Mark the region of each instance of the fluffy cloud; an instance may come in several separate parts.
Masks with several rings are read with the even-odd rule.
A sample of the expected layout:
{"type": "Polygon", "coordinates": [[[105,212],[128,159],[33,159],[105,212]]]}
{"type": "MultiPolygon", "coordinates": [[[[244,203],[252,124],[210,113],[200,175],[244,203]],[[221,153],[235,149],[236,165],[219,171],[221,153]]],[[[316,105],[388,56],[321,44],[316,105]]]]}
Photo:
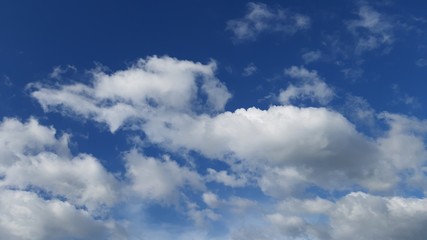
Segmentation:
{"type": "MultiPolygon", "coordinates": [[[[231,167],[227,172],[210,169],[205,179],[222,183],[231,187],[243,186],[248,182],[255,182],[266,194],[277,197],[283,197],[298,191],[303,192],[307,186],[315,185],[328,189],[348,189],[355,185],[374,191],[382,191],[390,189],[402,180],[398,173],[411,169],[416,169],[424,163],[425,145],[415,132],[420,134],[424,131],[421,127],[395,132],[397,117],[402,126],[418,124],[423,125],[419,120],[407,121],[405,116],[384,114],[385,123],[390,126],[390,130],[374,140],[358,132],[353,125],[339,113],[323,108],[300,108],[289,105],[283,106],[273,106],[266,110],[251,108],[219,113],[229,96],[224,86],[215,78],[212,65],[206,65],[164,57],[160,58],[153,57],[138,63],[129,69],[111,74],[97,73],[91,86],[78,84],[62,86],[58,88],[40,87],[33,92],[33,96],[48,110],[53,108],[62,112],[72,110],[73,114],[82,115],[86,118],[108,123],[108,119],[103,119],[98,113],[111,111],[111,116],[123,118],[115,124],[110,124],[110,129],[114,130],[132,118],[136,124],[134,129],[141,130],[148,141],[157,144],[167,151],[196,151],[209,158],[224,161],[231,167]],[[200,111],[203,98],[199,92],[207,93],[206,105],[218,106],[213,113],[206,109],[200,111]],[[121,104],[136,113],[131,117],[113,108],[121,104]],[[92,101],[98,102],[87,114],[83,114],[79,104],[86,105],[92,101]],[[70,99],[79,99],[83,101],[78,104],[70,99]],[[67,88],[80,90],[70,92],[67,88]],[[405,141],[411,145],[406,147],[405,141]]],[[[173,162],[164,162],[142,157],[137,161],[130,161],[128,178],[148,182],[145,175],[138,175],[136,169],[152,169],[166,176],[173,175],[177,178],[160,179],[158,183],[139,186],[135,183],[134,190],[144,196],[152,195],[156,200],[170,195],[175,188],[180,188],[188,184],[195,188],[196,177],[190,170],[180,167],[173,162]],[[155,185],[164,186],[159,188],[152,187],[155,185]]],[[[333,91],[321,80],[316,71],[294,66],[284,71],[287,75],[303,82],[295,86],[292,85],[281,93],[282,101],[310,99],[325,104],[334,96],[333,91]]],[[[409,178],[424,178],[419,170],[409,178]]]]}
{"type": "Polygon", "coordinates": [[[78,209],[73,205],[65,201],[54,199],[49,200],[40,198],[36,193],[4,189],[0,191],[0,203],[2,207],[0,210],[0,238],[13,240],[32,239],[98,239],[127,239],[122,236],[116,234],[116,225],[110,221],[95,220],[88,212],[83,209],[78,209]]]}
{"type": "Polygon", "coordinates": [[[217,80],[214,75],[216,64],[212,62],[206,65],[197,62],[183,61],[168,57],[160,57],[154,56],[146,59],[141,59],[128,69],[108,74],[99,69],[92,71],[93,77],[90,85],[84,85],[79,83],[61,86],[57,88],[36,84],[30,85],[33,89],[32,96],[37,99],[45,111],[58,111],[64,114],[71,114],[92,119],[98,122],[107,124],[113,133],[128,120],[147,117],[159,107],[166,111],[194,112],[214,112],[223,110],[225,104],[231,96],[224,85],[217,80]],[[204,96],[205,101],[200,101],[200,96],[204,96]]]}
{"type": "Polygon", "coordinates": [[[281,91],[279,95],[278,100],[283,104],[289,104],[291,101],[308,99],[314,102],[318,102],[323,105],[327,104],[331,101],[334,96],[334,92],[325,82],[321,80],[316,71],[310,71],[303,67],[293,66],[285,70],[285,74],[290,77],[296,79],[300,81],[297,85],[290,84],[286,89],[281,91]]]}
{"type": "Polygon", "coordinates": [[[197,173],[188,168],[179,166],[176,161],[170,160],[167,156],[163,159],[156,159],[139,154],[135,149],[125,155],[127,172],[127,176],[130,181],[130,187],[137,196],[143,199],[154,200],[159,203],[172,204],[177,204],[180,199],[180,190],[189,185],[193,189],[204,190],[204,185],[202,179],[197,173]]]}
{"type": "Polygon", "coordinates": [[[0,151],[2,155],[0,159],[0,168],[3,178],[0,182],[0,187],[10,187],[22,189],[30,188],[39,188],[51,195],[64,197],[68,200],[77,205],[87,207],[90,211],[95,210],[104,205],[111,206],[116,200],[116,192],[118,184],[113,176],[107,172],[99,162],[94,158],[88,155],[82,154],[73,158],[69,155],[68,146],[68,138],[66,134],[60,139],[55,138],[55,129],[45,127],[39,124],[36,120],[32,119],[26,123],[22,123],[15,119],[5,119],[0,125],[0,151]]]}
{"type": "Polygon", "coordinates": [[[232,169],[243,174],[249,169],[258,171],[266,174],[261,174],[260,185],[263,190],[274,195],[294,191],[300,183],[318,184],[324,187],[344,187],[344,183],[350,181],[374,189],[382,189],[390,187],[395,181],[390,168],[382,157],[375,142],[358,133],[352,124],[339,114],[322,108],[299,108],[291,106],[278,106],[263,110],[254,108],[246,109],[239,109],[234,112],[226,112],[211,118],[207,116],[192,117],[187,115],[169,116],[154,119],[146,124],[143,129],[150,141],[157,143],[167,148],[176,150],[184,148],[198,151],[211,158],[221,159],[232,165],[232,169]],[[235,159],[243,160],[234,164],[235,159]]]}
{"type": "Polygon", "coordinates": [[[262,3],[255,3],[251,2],[247,4],[247,12],[243,18],[231,20],[227,22],[227,30],[231,31],[235,40],[237,41],[250,40],[255,40],[262,32],[279,32],[291,35],[299,31],[306,29],[310,27],[310,19],[308,16],[282,9],[273,9],[262,3]]]}
{"type": "Polygon", "coordinates": [[[389,240],[408,239],[423,239],[426,233],[425,226],[427,222],[426,211],[427,213],[427,203],[426,199],[395,197],[382,197],[360,192],[353,192],[334,202],[320,198],[303,200],[299,199],[290,199],[280,202],[277,207],[275,213],[267,214],[266,219],[276,228],[261,228],[260,232],[268,230],[270,234],[278,238],[284,237],[287,239],[308,239],[331,240],[348,239],[353,240],[370,239],[389,240]]]}
{"type": "Polygon", "coordinates": [[[0,124],[0,173],[2,177],[0,181],[0,202],[3,207],[0,211],[0,237],[10,239],[66,239],[72,235],[75,239],[107,238],[117,230],[114,221],[94,220],[98,218],[103,219],[110,208],[118,201],[119,183],[94,157],[84,154],[72,157],[68,149],[68,136],[57,137],[55,129],[40,125],[37,120],[32,119],[24,123],[16,119],[6,118],[0,124]]]}
{"type": "Polygon", "coordinates": [[[416,199],[396,197],[379,197],[370,195],[363,193],[352,193],[340,200],[331,214],[332,239],[348,239],[352,240],[367,239],[378,239],[383,240],[388,239],[393,240],[404,239],[419,240],[424,239],[427,233],[425,226],[427,223],[427,199],[416,199]]]}
{"type": "Polygon", "coordinates": [[[224,170],[220,171],[216,171],[215,169],[209,168],[207,170],[206,180],[221,183],[225,185],[225,186],[236,187],[241,187],[246,185],[247,181],[247,179],[243,176],[237,176],[231,175],[224,170]]]}

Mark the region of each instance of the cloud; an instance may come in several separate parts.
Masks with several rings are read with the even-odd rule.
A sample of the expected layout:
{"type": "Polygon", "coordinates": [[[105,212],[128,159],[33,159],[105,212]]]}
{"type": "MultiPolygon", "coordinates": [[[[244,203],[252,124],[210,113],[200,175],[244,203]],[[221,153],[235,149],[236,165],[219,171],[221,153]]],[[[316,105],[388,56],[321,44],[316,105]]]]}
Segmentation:
{"type": "MultiPolygon", "coordinates": [[[[389,131],[382,137],[372,141],[357,133],[349,122],[337,113],[325,109],[278,106],[263,111],[255,108],[220,114],[203,123],[212,135],[205,135],[206,139],[218,139],[225,144],[214,146],[212,154],[224,160],[230,153],[242,161],[231,168],[242,176],[247,170],[260,171],[259,186],[267,194],[283,200],[278,202],[275,213],[267,213],[259,226],[259,237],[310,237],[314,239],[359,239],[354,237],[385,239],[421,239],[424,233],[424,210],[425,200],[396,197],[378,197],[363,193],[352,193],[334,202],[320,198],[310,199],[289,198],[298,188],[313,184],[334,189],[356,183],[371,189],[381,189],[386,181],[392,184],[395,180],[386,174],[392,167],[392,176],[401,170],[412,169],[417,178],[424,173],[420,166],[424,164],[427,156],[422,135],[427,131],[426,122],[396,114],[383,113],[382,117],[390,127],[389,131]],[[326,217],[329,221],[313,222],[310,218],[326,217]],[[375,226],[374,230],[356,234],[367,226],[375,226]],[[257,132],[257,139],[240,135],[245,132],[251,136],[251,132],[257,132]],[[268,222],[272,227],[265,227],[268,222]]],[[[73,158],[67,149],[68,139],[66,135],[57,137],[55,129],[42,126],[34,118],[24,123],[14,119],[4,119],[0,126],[0,141],[2,178],[0,192],[0,201],[4,207],[0,212],[0,219],[5,223],[0,226],[0,236],[10,239],[24,239],[30,236],[35,239],[50,239],[74,237],[81,239],[103,238],[108,239],[127,239],[124,228],[105,214],[118,200],[119,184],[92,156],[81,154],[73,158]],[[104,211],[97,211],[103,206],[104,211]]],[[[125,196],[132,196],[138,199],[172,204],[180,200],[185,214],[199,226],[205,225],[207,221],[217,221],[223,217],[212,209],[217,209],[224,214],[230,213],[252,218],[254,207],[264,203],[233,196],[226,199],[206,190],[202,175],[168,158],[156,159],[132,150],[124,155],[126,166],[126,180],[120,184],[125,188],[125,196]],[[192,191],[205,191],[200,198],[209,208],[203,208],[191,201],[181,197],[187,186],[192,191]]],[[[207,174],[223,180],[232,188],[244,183],[228,173],[211,169],[207,174]]],[[[231,224],[229,231],[234,240],[247,235],[250,230],[231,224]]],[[[175,144],[197,150],[207,155],[202,146],[207,143],[195,141],[184,146],[182,142],[169,136],[175,144]]],[[[211,239],[209,234],[183,232],[178,235],[195,234],[205,239],[211,239]]],[[[144,236],[155,234],[149,231],[144,236]]]]}
{"type": "Polygon", "coordinates": [[[61,86],[57,88],[38,84],[29,85],[33,90],[31,95],[39,101],[45,111],[57,111],[65,115],[74,115],[107,124],[112,133],[128,121],[137,118],[148,116],[159,107],[169,111],[179,111],[184,112],[199,111],[214,112],[223,110],[226,103],[231,96],[224,85],[213,76],[217,65],[213,62],[206,65],[199,63],[166,57],[153,56],[146,59],[141,59],[126,70],[118,71],[110,75],[98,69],[92,71],[93,78],[89,85],[84,85],[79,83],[61,86]],[[205,100],[201,103],[199,96],[205,96],[205,100]]]}
{"type": "Polygon", "coordinates": [[[228,21],[226,29],[233,34],[233,38],[237,41],[254,40],[261,34],[265,32],[276,32],[283,33],[287,35],[292,35],[299,31],[309,29],[311,20],[308,16],[290,11],[285,9],[273,9],[262,3],[255,3],[251,2],[247,4],[247,11],[244,17],[228,21]]]}
{"type": "Polygon", "coordinates": [[[219,200],[217,195],[211,192],[207,192],[202,195],[202,198],[205,204],[211,208],[216,208],[220,204],[220,200],[219,200]]]}
{"type": "Polygon", "coordinates": [[[251,63],[247,65],[243,70],[242,75],[246,77],[248,77],[252,75],[257,71],[257,66],[256,68],[255,64],[251,63]]]}
{"type": "Polygon", "coordinates": [[[34,193],[30,192],[2,189],[0,192],[0,203],[2,207],[0,210],[0,238],[13,240],[26,239],[83,239],[112,239],[113,235],[115,239],[126,239],[122,236],[116,235],[112,232],[116,231],[114,222],[96,220],[86,211],[82,209],[78,209],[73,205],[65,201],[61,201],[57,199],[47,200],[41,198],[34,193]]]}
{"type": "Polygon", "coordinates": [[[5,118],[0,124],[0,202],[3,207],[0,211],[0,222],[5,223],[0,226],[0,236],[9,239],[49,239],[68,238],[72,235],[79,239],[107,238],[116,231],[115,222],[107,219],[108,212],[113,205],[118,202],[119,184],[112,174],[108,173],[98,161],[90,155],[82,154],[72,157],[68,148],[68,135],[57,136],[55,129],[43,126],[34,119],[24,122],[11,118],[5,118]]]}
{"type": "Polygon", "coordinates": [[[334,210],[331,214],[332,235],[332,239],[348,239],[352,240],[363,239],[388,239],[392,240],[407,239],[419,240],[424,239],[427,233],[425,226],[427,223],[427,208],[425,207],[427,203],[426,199],[405,198],[397,197],[380,197],[358,192],[349,194],[338,202],[334,210]]]}
{"type": "Polygon", "coordinates": [[[327,104],[331,101],[334,96],[334,92],[325,82],[321,80],[316,71],[310,71],[303,67],[293,66],[285,70],[285,74],[291,77],[301,81],[296,85],[290,84],[286,89],[281,91],[278,97],[279,102],[283,104],[290,104],[291,101],[308,99],[314,102],[318,102],[323,105],[327,104]]]}
{"type": "Polygon", "coordinates": [[[427,59],[421,58],[419,59],[415,62],[418,67],[423,67],[427,66],[427,59]]]}
{"type": "Polygon", "coordinates": [[[426,212],[426,199],[395,197],[386,197],[376,196],[361,192],[352,192],[336,201],[332,201],[319,198],[302,200],[300,199],[288,199],[283,201],[278,204],[274,213],[264,215],[266,218],[275,228],[260,228],[260,232],[267,231],[273,236],[277,238],[284,237],[289,237],[289,239],[308,239],[331,240],[348,239],[352,240],[367,239],[393,240],[404,239],[423,239],[426,233],[426,231],[424,227],[427,221],[426,212]]]}
{"type": "Polygon", "coordinates": [[[2,84],[7,87],[11,87],[13,84],[13,83],[9,76],[4,74],[3,74],[1,78],[2,78],[2,84]]]}
{"type": "Polygon", "coordinates": [[[344,77],[352,81],[355,81],[361,78],[365,72],[362,68],[358,67],[354,67],[356,68],[345,68],[340,71],[344,74],[344,77]]]}
{"type": "Polygon", "coordinates": [[[207,170],[206,180],[208,181],[212,181],[224,184],[225,186],[234,187],[242,187],[246,185],[247,184],[247,180],[244,176],[240,176],[240,177],[228,174],[227,171],[221,170],[223,171],[216,171],[215,169],[209,168],[207,170]]]}
{"type": "Polygon", "coordinates": [[[239,109],[234,112],[226,112],[211,118],[206,116],[192,117],[184,115],[174,116],[169,115],[146,123],[143,129],[149,140],[171,150],[184,148],[197,151],[210,158],[223,160],[232,165],[231,170],[237,171],[241,176],[251,169],[261,175],[259,182],[261,189],[271,195],[286,195],[298,189],[303,189],[304,184],[314,184],[329,188],[340,188],[350,181],[371,189],[385,189],[390,187],[396,182],[390,168],[380,156],[378,147],[374,142],[357,132],[352,124],[339,114],[322,108],[299,108],[291,106],[276,106],[264,111],[256,108],[244,109],[239,109]]]}
{"type": "Polygon", "coordinates": [[[76,72],[77,70],[75,66],[69,65],[65,65],[67,66],[58,66],[54,67],[52,71],[49,75],[49,77],[53,79],[60,80],[64,77],[62,76],[68,72],[76,72]]]}
{"type": "Polygon", "coordinates": [[[310,51],[303,54],[302,57],[303,60],[306,64],[314,62],[319,60],[322,56],[322,52],[320,50],[316,50],[314,51],[310,51]]]}
{"type": "Polygon", "coordinates": [[[382,47],[391,45],[394,41],[395,36],[395,30],[393,21],[387,16],[378,12],[371,7],[367,5],[361,5],[359,8],[357,15],[358,15],[358,19],[352,20],[347,23],[347,27],[350,32],[356,37],[356,43],[355,52],[359,54],[364,52],[382,47]]]}
{"type": "Polygon", "coordinates": [[[347,116],[352,120],[357,123],[371,127],[374,127],[376,120],[377,114],[374,109],[370,106],[367,100],[359,96],[347,95],[346,98],[345,106],[345,110],[344,110],[347,116]]]}
{"type": "Polygon", "coordinates": [[[403,91],[402,91],[401,87],[397,84],[392,84],[392,89],[394,96],[393,103],[396,104],[403,104],[409,107],[414,108],[419,108],[422,106],[418,99],[416,97],[412,96],[407,93],[403,91]]]}
{"type": "MultiPolygon", "coordinates": [[[[83,111],[76,103],[68,100],[73,98],[84,99],[85,104],[90,101],[111,103],[118,102],[137,112],[131,117],[123,116],[122,112],[103,104],[94,105],[97,110],[89,111],[85,118],[101,121],[99,112],[111,111],[111,115],[123,117],[119,125],[110,125],[110,129],[114,129],[130,119],[135,122],[134,130],[143,132],[147,142],[156,144],[164,150],[174,152],[195,151],[211,159],[216,159],[226,163],[231,167],[225,171],[209,170],[204,180],[218,182],[230,187],[241,187],[248,183],[256,183],[265,194],[279,198],[292,194],[303,193],[307,187],[315,185],[327,189],[338,189],[347,190],[356,185],[371,191],[386,191],[391,189],[401,181],[406,181],[397,174],[408,169],[414,170],[423,164],[424,159],[405,161],[403,156],[423,156],[426,147],[419,137],[413,137],[413,131],[422,132],[421,128],[396,133],[394,119],[409,119],[405,116],[384,114],[385,125],[391,128],[376,138],[370,138],[357,131],[354,125],[337,112],[323,108],[286,106],[273,106],[265,110],[256,108],[238,109],[232,112],[219,112],[229,95],[225,88],[214,75],[212,66],[164,57],[145,60],[140,66],[106,75],[100,72],[102,77],[95,77],[93,86],[79,85],[67,85],[54,89],[47,87],[38,87],[32,95],[48,110],[54,106],[62,112],[66,109],[73,110],[77,116],[83,111]],[[205,100],[196,91],[208,92],[214,90],[227,97],[220,99],[220,106],[214,113],[208,110],[198,111],[199,104],[205,100]],[[405,148],[392,147],[398,151],[389,155],[388,145],[395,144],[405,146],[403,139],[417,147],[405,148]],[[138,88],[139,84],[156,89],[159,83],[165,92],[138,88]],[[48,98],[52,96],[61,96],[69,93],[69,98],[48,98]],[[205,78],[197,89],[197,77],[205,78]],[[107,83],[118,86],[114,87],[101,86],[107,83]],[[92,91],[91,98],[82,93],[92,91]],[[155,100],[149,101],[144,94],[155,100]],[[177,85],[176,80],[186,84],[177,85]],[[187,96],[186,100],[177,96],[187,96]],[[130,85],[135,88],[126,90],[130,85]],[[210,89],[203,91],[204,86],[210,89]],[[79,90],[73,92],[73,87],[79,90]],[[120,89],[114,93],[113,89],[120,89]],[[50,91],[50,95],[43,94],[50,91]]],[[[128,167],[128,177],[135,180],[134,190],[143,197],[152,196],[156,200],[178,195],[176,190],[188,185],[197,188],[198,174],[186,168],[180,167],[173,162],[165,162],[143,157],[135,157],[138,161],[130,161],[128,167]],[[171,175],[175,177],[146,179],[147,173],[157,173],[163,176],[171,175]],[[146,169],[153,169],[142,175],[136,174],[146,169]],[[137,185],[137,182],[150,182],[154,184],[137,185]],[[158,188],[153,185],[164,186],[158,188]]],[[[316,71],[310,71],[302,67],[292,67],[285,70],[287,75],[302,82],[281,92],[281,99],[285,104],[291,100],[303,100],[307,99],[326,104],[334,97],[333,91],[321,80],[316,71]]],[[[415,119],[414,122],[401,120],[402,125],[413,124],[422,121],[415,119]]],[[[413,178],[422,176],[418,170],[413,178]]]]}
{"type": "Polygon", "coordinates": [[[153,201],[157,203],[172,204],[178,204],[180,199],[181,192],[179,190],[187,186],[188,186],[195,190],[203,190],[205,187],[201,178],[198,173],[187,168],[179,166],[175,161],[171,160],[167,157],[163,159],[157,159],[139,154],[135,149],[125,155],[127,173],[126,174],[130,182],[130,187],[132,190],[139,198],[153,201]]]}

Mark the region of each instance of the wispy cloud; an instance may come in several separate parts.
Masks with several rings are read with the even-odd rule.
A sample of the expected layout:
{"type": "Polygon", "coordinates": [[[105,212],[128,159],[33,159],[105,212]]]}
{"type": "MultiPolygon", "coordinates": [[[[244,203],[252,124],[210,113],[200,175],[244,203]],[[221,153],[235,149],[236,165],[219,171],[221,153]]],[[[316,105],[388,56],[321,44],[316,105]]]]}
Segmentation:
{"type": "Polygon", "coordinates": [[[279,32],[291,35],[299,31],[306,29],[310,27],[311,21],[308,16],[298,13],[291,12],[290,10],[278,8],[274,9],[263,3],[255,3],[251,2],[247,4],[247,11],[244,17],[228,21],[226,29],[232,33],[235,41],[255,40],[259,35],[265,32],[279,32]]]}
{"type": "Polygon", "coordinates": [[[290,104],[292,101],[309,99],[314,102],[318,102],[323,105],[327,104],[332,100],[334,96],[334,92],[318,75],[316,71],[310,71],[303,67],[293,66],[285,70],[285,75],[300,81],[296,85],[290,84],[286,89],[281,91],[279,95],[278,100],[283,104],[290,104]]]}
{"type": "Polygon", "coordinates": [[[75,66],[69,65],[65,65],[67,66],[58,66],[54,67],[52,71],[49,75],[50,78],[58,80],[62,79],[63,75],[69,72],[76,72],[77,70],[75,66]]]}
{"type": "Polygon", "coordinates": [[[249,63],[243,70],[242,75],[246,77],[248,77],[256,73],[258,69],[257,68],[255,64],[253,63],[249,63]]]}
{"type": "Polygon", "coordinates": [[[322,52],[320,50],[316,50],[314,51],[310,51],[303,54],[302,57],[303,60],[306,64],[314,62],[319,60],[322,56],[322,52]]]}
{"type": "Polygon", "coordinates": [[[358,54],[381,47],[390,46],[394,42],[395,34],[395,25],[390,17],[377,11],[368,5],[363,5],[359,7],[357,14],[358,18],[347,22],[347,27],[349,31],[353,34],[356,40],[355,52],[358,54]]]}
{"type": "Polygon", "coordinates": [[[427,65],[427,59],[421,58],[419,59],[414,63],[419,67],[426,67],[427,65]]]}

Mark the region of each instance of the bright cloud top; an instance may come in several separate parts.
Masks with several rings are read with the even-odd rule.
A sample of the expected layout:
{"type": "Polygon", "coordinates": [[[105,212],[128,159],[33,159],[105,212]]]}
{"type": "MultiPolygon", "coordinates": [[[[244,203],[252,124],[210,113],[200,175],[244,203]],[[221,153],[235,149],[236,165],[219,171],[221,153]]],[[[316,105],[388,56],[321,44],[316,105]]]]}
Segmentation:
{"type": "Polygon", "coordinates": [[[92,118],[96,121],[108,124],[112,132],[116,131],[127,120],[134,118],[143,118],[150,115],[159,105],[164,111],[197,112],[212,112],[221,111],[231,95],[227,91],[226,87],[213,76],[216,66],[214,62],[205,65],[189,61],[180,61],[174,58],[153,56],[146,59],[142,59],[125,71],[118,71],[110,75],[100,70],[93,70],[92,84],[88,86],[79,83],[62,86],[58,89],[42,86],[38,84],[34,85],[35,90],[32,94],[41,104],[46,111],[55,109],[62,112],[67,112],[87,118],[92,118]],[[203,102],[197,102],[202,95],[207,99],[203,102]]]}
{"type": "MultiPolygon", "coordinates": [[[[206,65],[164,57],[151,57],[128,69],[109,74],[96,72],[91,83],[87,85],[79,84],[58,86],[54,88],[38,84],[32,95],[38,100],[45,110],[58,111],[65,115],[71,114],[107,124],[113,132],[127,122],[133,122],[132,131],[141,131],[148,141],[174,154],[195,151],[210,159],[222,161],[230,167],[227,171],[209,168],[204,175],[189,167],[181,166],[167,156],[162,160],[145,156],[133,150],[124,156],[126,163],[126,182],[120,182],[102,169],[95,159],[85,155],[66,161],[69,165],[61,176],[65,176],[80,164],[91,165],[96,169],[85,181],[88,185],[109,182],[111,191],[117,193],[117,185],[126,185],[126,195],[143,199],[182,207],[187,216],[198,224],[220,219],[219,211],[230,212],[231,200],[227,200],[207,190],[207,184],[216,183],[231,188],[257,186],[265,195],[277,200],[298,196],[303,197],[312,186],[327,190],[351,191],[355,185],[371,193],[392,191],[402,184],[425,190],[422,185],[426,180],[422,167],[426,160],[427,154],[422,136],[427,129],[424,121],[396,114],[384,113],[378,115],[389,128],[380,136],[372,138],[358,132],[353,124],[337,111],[319,107],[296,107],[289,104],[290,99],[309,99],[327,105],[334,95],[333,90],[318,76],[317,72],[294,66],[285,70],[286,75],[302,82],[282,90],[279,99],[287,105],[275,106],[262,110],[255,107],[232,111],[221,111],[230,96],[224,85],[215,78],[213,64],[206,65]],[[198,199],[206,205],[185,199],[188,194],[205,192],[198,199]],[[127,115],[115,108],[119,103],[126,106],[135,114],[127,115]],[[121,121],[111,122],[100,114],[108,111],[121,121]],[[203,94],[206,94],[206,104],[214,107],[213,111],[202,108],[203,94]],[[145,84],[153,90],[149,91],[144,90],[145,84]]],[[[296,238],[308,235],[314,239],[336,239],[353,236],[346,229],[359,219],[351,220],[341,211],[348,199],[370,195],[351,194],[335,203],[322,200],[326,205],[318,209],[315,205],[308,205],[300,209],[315,214],[324,214],[330,221],[330,231],[327,222],[315,224],[298,215],[288,217],[281,212],[265,214],[265,218],[285,234],[296,238]]],[[[90,212],[94,203],[100,202],[107,206],[117,201],[109,195],[102,195],[104,186],[96,190],[97,196],[69,195],[70,200],[87,205],[90,212]]],[[[61,190],[49,184],[49,175],[44,174],[34,183],[61,194],[61,190]]],[[[26,171],[26,174],[13,174],[18,176],[44,173],[42,168],[34,167],[29,170],[12,167],[8,171],[26,171]]],[[[26,181],[7,176],[2,184],[25,184],[26,181]]],[[[61,172],[55,158],[49,156],[48,160],[33,160],[56,167],[61,172]]],[[[383,218],[395,218],[394,214],[385,216],[383,218]]],[[[395,201],[413,201],[402,198],[395,201]]],[[[48,140],[53,143],[57,140],[48,140]]]]}

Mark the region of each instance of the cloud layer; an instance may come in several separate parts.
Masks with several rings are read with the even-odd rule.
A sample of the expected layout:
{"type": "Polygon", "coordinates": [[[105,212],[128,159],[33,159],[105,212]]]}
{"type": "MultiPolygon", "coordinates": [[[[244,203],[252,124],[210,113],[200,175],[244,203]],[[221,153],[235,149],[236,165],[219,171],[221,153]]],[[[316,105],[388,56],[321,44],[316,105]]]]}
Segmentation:
{"type": "MultiPolygon", "coordinates": [[[[411,239],[420,239],[424,229],[418,224],[426,220],[421,217],[425,200],[400,197],[377,197],[376,193],[389,194],[403,186],[425,191],[425,173],[423,169],[427,155],[423,137],[427,129],[425,121],[397,114],[371,112],[372,117],[384,124],[384,130],[376,136],[368,136],[361,132],[339,112],[322,107],[298,107],[291,105],[291,101],[308,99],[326,105],[335,96],[333,91],[316,72],[294,66],[285,70],[286,75],[300,82],[281,91],[279,99],[286,105],[272,106],[266,109],[252,108],[224,111],[224,106],[231,96],[227,89],[215,76],[213,63],[203,64],[166,57],[149,57],[126,69],[109,74],[97,71],[88,85],[75,84],[52,87],[40,84],[34,84],[32,96],[40,102],[44,110],[58,112],[66,116],[71,115],[106,124],[112,132],[121,129],[143,133],[147,141],[173,154],[197,152],[211,161],[220,161],[228,166],[227,170],[210,168],[200,172],[191,165],[183,166],[167,156],[160,158],[149,157],[134,149],[124,154],[126,169],[123,180],[118,179],[104,169],[97,159],[86,154],[71,157],[67,149],[67,136],[57,139],[53,129],[41,126],[34,120],[24,123],[9,118],[2,123],[3,132],[21,132],[23,139],[41,138],[35,141],[8,143],[12,150],[3,150],[3,156],[9,156],[2,166],[3,172],[2,186],[13,186],[20,191],[8,192],[5,196],[23,194],[38,200],[44,207],[49,208],[51,203],[32,192],[26,192],[29,186],[37,186],[55,197],[61,196],[67,199],[59,205],[73,209],[75,215],[86,214],[87,221],[113,232],[114,220],[100,222],[93,217],[114,207],[127,199],[139,199],[147,204],[159,204],[177,209],[199,226],[218,221],[225,215],[232,219],[240,214],[237,209],[246,209],[245,219],[255,219],[261,217],[262,221],[248,220],[258,231],[259,239],[271,239],[287,236],[291,239],[305,238],[314,239],[400,239],[406,230],[411,230],[411,239]],[[253,207],[268,204],[234,196],[227,197],[213,192],[212,183],[228,188],[256,187],[266,196],[277,201],[276,212],[265,212],[253,207]],[[307,199],[313,187],[329,192],[338,191],[347,192],[345,196],[335,201],[321,198],[307,199]],[[403,219],[420,219],[412,225],[399,224],[403,219]],[[362,235],[356,234],[367,226],[378,225],[375,231],[363,231],[362,235]],[[75,176],[83,168],[88,170],[83,175],[75,176]],[[367,193],[353,191],[360,188],[367,193]],[[195,198],[188,198],[193,194],[200,194],[195,198]],[[314,223],[312,218],[322,219],[314,223]],[[33,154],[22,156],[22,152],[33,154]]],[[[230,239],[242,239],[251,235],[250,230],[230,221],[230,239]]],[[[209,233],[198,233],[209,239],[209,233]]]]}

